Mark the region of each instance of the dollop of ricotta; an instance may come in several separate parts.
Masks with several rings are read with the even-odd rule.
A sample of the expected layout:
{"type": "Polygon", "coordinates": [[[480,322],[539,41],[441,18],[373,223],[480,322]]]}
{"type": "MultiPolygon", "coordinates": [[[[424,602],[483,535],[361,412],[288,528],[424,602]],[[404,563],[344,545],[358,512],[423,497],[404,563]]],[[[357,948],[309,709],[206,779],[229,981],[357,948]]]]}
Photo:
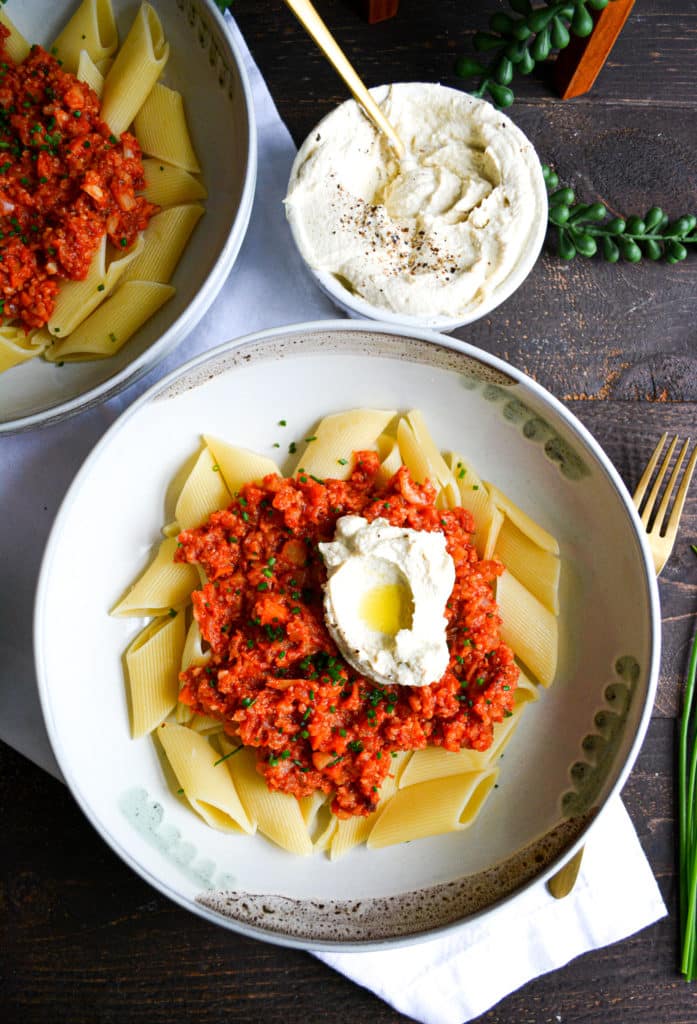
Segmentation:
{"type": "Polygon", "coordinates": [[[443,534],[392,526],[382,517],[369,522],[361,516],[350,515],[338,518],[334,541],[318,544],[327,570],[324,601],[325,621],[329,631],[346,661],[360,673],[384,685],[424,686],[438,681],[445,673],[449,660],[444,609],[455,583],[455,569],[443,534]]]}
{"type": "Polygon", "coordinates": [[[303,144],[294,163],[284,206],[298,247],[310,267],[330,273],[345,287],[375,305],[396,313],[422,317],[466,315],[480,306],[511,273],[539,235],[541,217],[545,222],[546,194],[539,161],[532,145],[513,122],[490,104],[457,90],[426,83],[403,83],[372,90],[407,150],[401,161],[352,99],[327,116],[303,144]]]}

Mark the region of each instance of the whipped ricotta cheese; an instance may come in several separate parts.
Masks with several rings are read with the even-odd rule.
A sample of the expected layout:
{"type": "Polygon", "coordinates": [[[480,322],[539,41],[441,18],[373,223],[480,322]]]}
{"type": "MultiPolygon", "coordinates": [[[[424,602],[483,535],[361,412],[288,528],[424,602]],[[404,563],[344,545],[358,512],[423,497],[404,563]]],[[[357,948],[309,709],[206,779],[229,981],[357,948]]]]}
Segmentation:
{"type": "Polygon", "coordinates": [[[445,673],[449,660],[444,609],[455,583],[455,567],[443,534],[392,526],[382,517],[369,522],[361,516],[349,515],[338,519],[334,541],[318,544],[328,575],[325,587],[324,608],[326,625],[344,658],[360,673],[384,685],[424,686],[438,681],[445,673]]]}
{"type": "Polygon", "coordinates": [[[292,169],[285,208],[297,246],[311,268],[332,274],[344,287],[374,305],[396,313],[424,317],[459,317],[478,309],[511,274],[522,259],[541,244],[546,216],[546,195],[540,164],[532,145],[512,121],[488,103],[457,90],[427,83],[402,83],[372,91],[407,149],[401,161],[354,101],[347,101],[325,118],[302,145],[292,169]]]}

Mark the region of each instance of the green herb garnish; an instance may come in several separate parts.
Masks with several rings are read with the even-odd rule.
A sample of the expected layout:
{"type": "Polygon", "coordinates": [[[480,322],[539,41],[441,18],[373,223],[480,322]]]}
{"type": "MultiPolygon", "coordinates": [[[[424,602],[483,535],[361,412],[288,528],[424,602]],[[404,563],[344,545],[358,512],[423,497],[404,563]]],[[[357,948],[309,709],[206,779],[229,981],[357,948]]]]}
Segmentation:
{"type": "Polygon", "coordinates": [[[693,640],[684,690],[678,750],[679,863],[680,918],[681,926],[682,954],[680,968],[687,981],[697,980],[697,810],[696,802],[697,790],[697,706],[695,702],[695,691],[697,675],[697,632],[693,640]]]}
{"type": "Polygon", "coordinates": [[[225,761],[232,756],[237,753],[245,746],[241,744],[235,748],[231,751],[224,755],[214,762],[214,767],[225,761]]]}

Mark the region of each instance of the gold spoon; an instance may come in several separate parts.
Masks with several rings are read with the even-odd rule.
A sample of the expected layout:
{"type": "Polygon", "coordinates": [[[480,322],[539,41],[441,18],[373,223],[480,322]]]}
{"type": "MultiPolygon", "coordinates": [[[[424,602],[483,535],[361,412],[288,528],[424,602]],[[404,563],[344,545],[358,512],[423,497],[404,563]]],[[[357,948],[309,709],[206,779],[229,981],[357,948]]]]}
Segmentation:
{"type": "Polygon", "coordinates": [[[373,123],[389,140],[399,159],[404,156],[404,147],[394,128],[388,121],[348,60],[332,35],[309,0],[285,0],[287,5],[319,47],[348,87],[353,96],[373,123]]]}

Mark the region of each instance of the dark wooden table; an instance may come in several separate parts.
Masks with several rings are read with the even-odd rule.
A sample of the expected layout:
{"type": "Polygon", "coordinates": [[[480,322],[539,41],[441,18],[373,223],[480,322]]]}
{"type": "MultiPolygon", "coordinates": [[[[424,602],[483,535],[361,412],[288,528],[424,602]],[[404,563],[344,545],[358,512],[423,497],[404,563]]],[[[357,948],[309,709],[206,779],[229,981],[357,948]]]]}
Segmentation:
{"type": "MultiPolygon", "coordinates": [[[[294,1024],[322,1021],[393,1023],[407,1019],[307,955],[236,937],[177,908],[132,874],[89,827],[64,787],[6,747],[0,750],[1,836],[0,1018],[8,1024],[42,1022],[250,1022],[272,1019],[294,1024]]],[[[661,431],[688,433],[694,429],[697,394],[697,251],[683,265],[608,265],[593,260],[566,264],[545,253],[523,288],[494,314],[461,333],[469,341],[506,358],[565,400],[605,447],[631,490],[661,431]]],[[[673,215],[697,210],[697,3],[693,0],[640,0],[591,95],[562,104],[540,76],[520,80],[511,114],[532,139],[542,157],[586,197],[601,198],[618,212],[642,212],[656,202],[673,215]]],[[[673,769],[678,685],[684,673],[697,604],[697,562],[688,545],[697,538],[697,488],[695,484],[677,547],[660,581],[665,643],[658,698],[647,740],[623,795],[672,915],[616,946],[587,955],[513,994],[479,1019],[493,1024],[663,1024],[697,1022],[697,991],[676,974],[677,947],[673,769]]],[[[452,64],[498,4],[402,0],[398,19],[368,28],[347,0],[317,0],[320,9],[367,83],[420,79],[458,86],[452,64]]],[[[235,0],[235,14],[290,130],[298,144],[323,114],[346,97],[341,84],[279,0],[235,0]]],[[[622,871],[608,850],[608,872],[622,871]]]]}

